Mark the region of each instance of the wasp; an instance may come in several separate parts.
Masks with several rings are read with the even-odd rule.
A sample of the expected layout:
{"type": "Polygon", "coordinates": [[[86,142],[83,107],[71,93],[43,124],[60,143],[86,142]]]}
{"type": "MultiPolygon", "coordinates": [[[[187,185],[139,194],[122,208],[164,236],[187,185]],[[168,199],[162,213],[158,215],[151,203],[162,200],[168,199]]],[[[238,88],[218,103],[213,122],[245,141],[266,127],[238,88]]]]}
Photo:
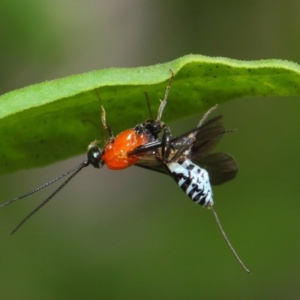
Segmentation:
{"type": "Polygon", "coordinates": [[[213,195],[211,185],[218,185],[234,178],[239,170],[236,160],[228,154],[221,152],[210,154],[210,152],[225,133],[235,131],[225,129],[222,122],[222,114],[206,122],[205,121],[208,116],[217,106],[212,107],[203,117],[195,128],[177,137],[172,137],[170,128],[161,120],[174,75],[173,71],[163,99],[159,107],[158,114],[156,119],[151,118],[141,123],[114,136],[111,127],[106,124],[106,110],[101,106],[102,112],[101,117],[104,128],[108,131],[109,137],[103,148],[98,147],[98,141],[91,142],[88,148],[86,160],[75,167],[31,191],[2,204],[0,209],[12,203],[27,197],[35,193],[68,175],[70,176],[49,196],[20,222],[10,234],[13,234],[32,216],[47,203],[77,175],[81,170],[90,165],[96,168],[100,168],[106,165],[109,169],[116,170],[124,169],[134,165],[151,170],[170,175],[191,200],[212,210],[214,214],[219,227],[227,243],[235,256],[244,269],[249,273],[249,271],[238,256],[227,237],[225,232],[213,207],[213,195]],[[162,132],[162,139],[158,138],[162,132]]]}

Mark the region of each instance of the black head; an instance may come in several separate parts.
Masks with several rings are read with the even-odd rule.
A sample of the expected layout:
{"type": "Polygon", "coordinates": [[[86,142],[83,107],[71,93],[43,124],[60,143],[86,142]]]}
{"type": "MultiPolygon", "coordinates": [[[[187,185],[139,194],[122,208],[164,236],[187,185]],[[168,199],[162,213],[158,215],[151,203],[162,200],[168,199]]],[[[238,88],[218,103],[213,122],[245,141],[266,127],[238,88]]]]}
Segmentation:
{"type": "Polygon", "coordinates": [[[97,146],[95,142],[92,142],[88,147],[87,157],[88,163],[95,167],[96,168],[101,168],[104,164],[105,163],[102,158],[103,153],[104,151],[97,146]]]}

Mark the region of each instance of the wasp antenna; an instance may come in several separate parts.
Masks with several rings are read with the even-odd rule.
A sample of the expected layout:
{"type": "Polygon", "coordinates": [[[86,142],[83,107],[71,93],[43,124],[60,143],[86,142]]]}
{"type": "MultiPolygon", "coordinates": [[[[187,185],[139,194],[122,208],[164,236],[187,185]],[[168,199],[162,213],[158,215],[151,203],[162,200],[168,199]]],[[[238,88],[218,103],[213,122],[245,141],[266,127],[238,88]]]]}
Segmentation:
{"type": "Polygon", "coordinates": [[[88,166],[89,162],[87,161],[85,161],[72,170],[72,172],[69,172],[69,174],[73,172],[74,172],[71,176],[62,183],[51,195],[38,206],[25,217],[13,230],[10,234],[11,235],[13,235],[23,224],[39,210],[47,203],[62,189],[85,167],[88,166]]]}
{"type": "Polygon", "coordinates": [[[100,133],[102,128],[100,127],[99,126],[97,123],[92,120],[88,119],[83,119],[82,122],[84,123],[88,122],[92,124],[97,130],[99,130],[100,133]]]}
{"type": "Polygon", "coordinates": [[[157,121],[160,121],[162,116],[163,111],[167,103],[167,100],[171,85],[172,82],[174,77],[174,73],[172,69],[170,69],[171,75],[171,77],[169,81],[168,85],[166,89],[165,95],[163,100],[160,100],[161,102],[158,112],[157,121]]]}
{"type": "Polygon", "coordinates": [[[215,210],[211,207],[210,207],[215,217],[217,223],[222,234],[226,241],[226,242],[237,260],[245,271],[250,274],[251,274],[251,271],[247,268],[243,262],[239,257],[229,240],[221,224],[217,214],[215,210]]]}
{"type": "Polygon", "coordinates": [[[150,105],[148,94],[147,92],[144,92],[146,99],[148,110],[150,117],[151,121],[152,120],[154,119],[150,105]]]}
{"type": "Polygon", "coordinates": [[[212,107],[207,111],[199,122],[197,126],[197,128],[201,127],[203,123],[212,112],[217,109],[219,105],[217,103],[216,105],[212,107]]]}
{"type": "Polygon", "coordinates": [[[72,169],[51,180],[47,182],[41,186],[29,192],[18,197],[8,201],[0,205],[0,209],[14,202],[18,201],[31,195],[43,189],[57,181],[66,176],[80,169],[88,163],[86,160],[85,162],[84,162],[72,169]]]}

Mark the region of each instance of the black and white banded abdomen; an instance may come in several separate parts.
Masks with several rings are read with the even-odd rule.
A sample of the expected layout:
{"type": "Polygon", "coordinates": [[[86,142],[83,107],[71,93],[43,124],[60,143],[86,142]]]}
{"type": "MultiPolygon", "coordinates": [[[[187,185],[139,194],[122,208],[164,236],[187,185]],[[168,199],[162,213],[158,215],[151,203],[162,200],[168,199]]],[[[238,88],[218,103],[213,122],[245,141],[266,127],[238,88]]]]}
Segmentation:
{"type": "Polygon", "coordinates": [[[188,159],[185,159],[182,163],[176,162],[171,162],[165,164],[168,168],[172,176],[181,188],[187,195],[192,200],[197,203],[206,207],[210,207],[214,204],[212,196],[212,190],[211,185],[209,179],[209,174],[205,169],[201,168],[192,162],[188,159]]]}

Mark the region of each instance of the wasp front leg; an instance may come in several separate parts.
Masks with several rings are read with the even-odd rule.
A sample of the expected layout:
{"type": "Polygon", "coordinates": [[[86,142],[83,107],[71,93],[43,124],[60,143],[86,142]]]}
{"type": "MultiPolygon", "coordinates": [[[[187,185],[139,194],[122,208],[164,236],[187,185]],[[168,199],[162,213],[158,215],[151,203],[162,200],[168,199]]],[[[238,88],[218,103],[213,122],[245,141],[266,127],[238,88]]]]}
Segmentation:
{"type": "Polygon", "coordinates": [[[175,150],[175,146],[173,142],[171,140],[171,133],[169,127],[165,126],[163,129],[164,133],[162,139],[162,147],[161,145],[162,151],[162,160],[164,163],[168,163],[176,161],[184,154],[185,156],[188,154],[184,153],[189,150],[194,142],[195,140],[195,135],[192,133],[187,136],[182,143],[179,148],[175,150]],[[172,157],[170,157],[172,152],[175,153],[172,157]]]}
{"type": "Polygon", "coordinates": [[[170,128],[164,124],[163,129],[162,145],[161,150],[162,160],[164,163],[169,161],[169,158],[172,151],[174,149],[172,144],[170,142],[171,136],[172,138],[170,128]]]}

